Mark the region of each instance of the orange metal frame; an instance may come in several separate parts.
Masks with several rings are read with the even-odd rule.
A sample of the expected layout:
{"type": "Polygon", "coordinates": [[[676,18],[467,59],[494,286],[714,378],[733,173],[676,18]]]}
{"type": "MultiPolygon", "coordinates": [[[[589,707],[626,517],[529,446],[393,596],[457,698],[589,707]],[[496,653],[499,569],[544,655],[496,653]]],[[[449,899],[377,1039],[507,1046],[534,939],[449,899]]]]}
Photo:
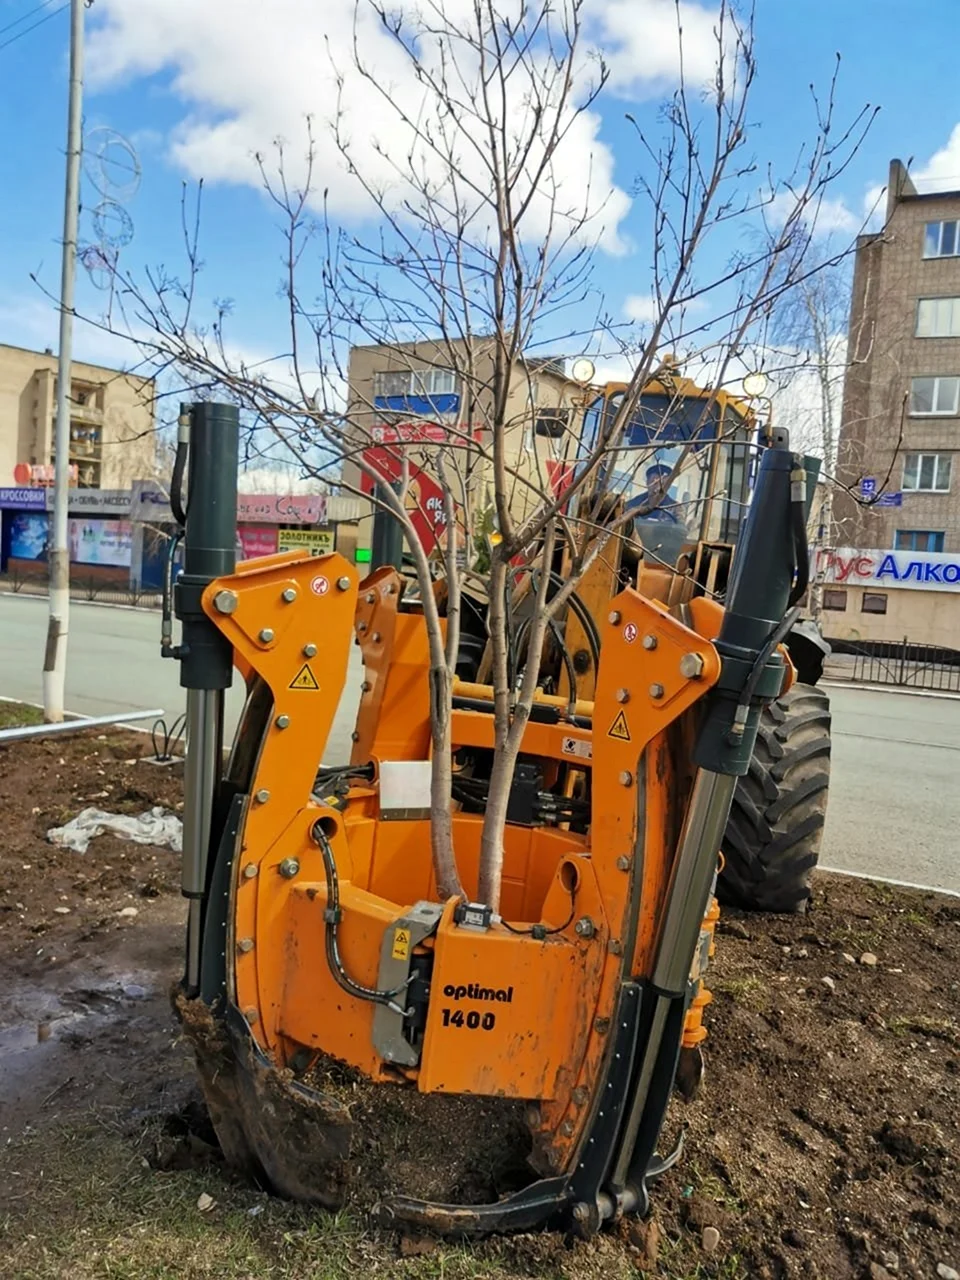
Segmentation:
{"type": "MultiPolygon", "coordinates": [[[[422,616],[399,610],[402,582],[394,570],[378,570],[358,586],[354,569],[338,554],[314,558],[293,552],[243,564],[204,591],[204,609],[234,647],[238,668],[266,683],[274,700],[237,839],[228,956],[228,990],[260,1046],[280,1066],[305,1047],[331,1055],[379,1080],[409,1078],[421,1091],[494,1094],[538,1101],[537,1160],[544,1170],[562,1168],[582,1131],[610,1041],[610,1022],[620,981],[650,974],[659,916],[682,815],[669,738],[677,723],[718,679],[721,664],[713,644],[719,611],[704,601],[690,602],[691,627],[629,588],[608,603],[591,729],[565,722],[528,724],[522,751],[591,775],[593,818],[588,837],[562,828],[507,826],[502,914],[518,928],[542,922],[552,931],[543,939],[510,932],[499,923],[482,932],[457,927],[449,901],[434,937],[431,994],[419,1067],[399,1069],[379,1058],[371,1036],[374,1005],[344,992],[330,973],[324,950],[326,879],[314,827],[321,819],[336,862],[342,910],[339,938],[345,968],[358,983],[376,986],[383,933],[416,901],[436,898],[427,821],[380,821],[376,781],[351,788],[344,806],[312,793],[344,684],[352,639],[360,644],[366,670],[352,748],[354,763],[428,759],[430,747],[426,636],[422,616]],[[219,614],[214,599],[226,589],[238,596],[234,612],[219,614]]],[[[475,890],[482,818],[459,812],[454,815],[454,845],[467,892],[475,890]]],[[[493,747],[493,715],[458,708],[453,715],[453,747],[493,747]]]]}

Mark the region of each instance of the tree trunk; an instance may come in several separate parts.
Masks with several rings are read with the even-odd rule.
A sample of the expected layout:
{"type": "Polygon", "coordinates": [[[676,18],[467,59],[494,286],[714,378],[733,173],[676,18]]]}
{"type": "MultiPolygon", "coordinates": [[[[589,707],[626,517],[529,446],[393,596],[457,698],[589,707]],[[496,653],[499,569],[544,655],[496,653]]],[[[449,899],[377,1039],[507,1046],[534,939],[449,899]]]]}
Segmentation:
{"type": "Polygon", "coordinates": [[[430,667],[432,761],[431,766],[431,848],[439,900],[444,901],[453,896],[465,897],[458,871],[454,851],[451,806],[451,734],[452,678],[450,669],[445,665],[430,667]]]}

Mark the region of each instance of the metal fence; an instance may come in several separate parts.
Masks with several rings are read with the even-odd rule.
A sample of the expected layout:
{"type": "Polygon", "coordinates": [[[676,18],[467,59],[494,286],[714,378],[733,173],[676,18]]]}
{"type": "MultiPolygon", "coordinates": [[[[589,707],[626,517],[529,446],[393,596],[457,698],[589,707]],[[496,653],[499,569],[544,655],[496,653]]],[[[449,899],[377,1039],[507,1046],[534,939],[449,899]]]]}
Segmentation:
{"type": "Polygon", "coordinates": [[[960,652],[939,646],[912,644],[907,637],[897,642],[877,642],[867,646],[856,646],[846,642],[835,643],[834,652],[827,664],[827,674],[856,682],[887,685],[931,691],[960,693],[960,652]]]}
{"type": "MultiPolygon", "coordinates": [[[[71,575],[70,590],[71,600],[150,608],[160,608],[162,595],[154,590],[139,590],[79,574],[74,571],[71,575]]],[[[48,594],[48,584],[44,578],[15,574],[0,575],[0,591],[45,598],[48,594]]]]}

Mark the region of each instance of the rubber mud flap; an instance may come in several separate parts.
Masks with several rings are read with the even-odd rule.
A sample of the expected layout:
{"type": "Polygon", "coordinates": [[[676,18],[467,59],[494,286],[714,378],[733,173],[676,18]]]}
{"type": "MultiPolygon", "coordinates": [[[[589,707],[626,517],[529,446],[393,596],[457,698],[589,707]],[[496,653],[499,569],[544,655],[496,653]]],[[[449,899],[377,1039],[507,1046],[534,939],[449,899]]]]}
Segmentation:
{"type": "Polygon", "coordinates": [[[226,1019],[217,1016],[200,1000],[189,1001],[180,993],[175,998],[175,1011],[194,1050],[204,1097],[227,1163],[249,1177],[266,1179],[277,1194],[330,1209],[342,1208],[346,1195],[349,1159],[354,1126],[347,1108],[333,1098],[298,1083],[288,1071],[275,1068],[254,1043],[239,1012],[229,1008],[226,1019]]]}

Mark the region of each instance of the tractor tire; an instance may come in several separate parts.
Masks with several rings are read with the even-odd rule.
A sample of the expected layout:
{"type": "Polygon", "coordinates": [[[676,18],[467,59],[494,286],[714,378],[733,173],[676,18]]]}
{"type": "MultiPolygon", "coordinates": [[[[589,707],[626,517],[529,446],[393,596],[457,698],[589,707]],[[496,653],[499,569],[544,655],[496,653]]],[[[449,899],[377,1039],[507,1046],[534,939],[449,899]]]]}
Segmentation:
{"type": "Polygon", "coordinates": [[[763,711],[749,773],[739,778],[723,843],[724,867],[718,881],[717,895],[721,903],[746,910],[780,913],[803,913],[811,896],[810,879],[818,860],[827,803],[830,772],[830,712],[828,695],[816,687],[799,683],[763,711]]]}

